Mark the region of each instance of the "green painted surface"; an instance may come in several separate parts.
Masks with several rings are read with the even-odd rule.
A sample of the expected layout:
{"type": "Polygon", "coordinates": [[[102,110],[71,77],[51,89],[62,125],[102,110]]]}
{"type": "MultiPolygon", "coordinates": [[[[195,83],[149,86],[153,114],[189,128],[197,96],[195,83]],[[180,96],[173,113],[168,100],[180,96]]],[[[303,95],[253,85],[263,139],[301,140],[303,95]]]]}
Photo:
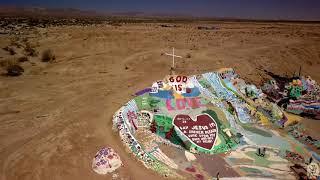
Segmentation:
{"type": "Polygon", "coordinates": [[[161,104],[161,100],[157,99],[159,98],[153,97],[152,97],[148,94],[143,94],[145,95],[135,97],[134,99],[138,107],[138,109],[148,110],[150,111],[157,107],[157,105],[158,107],[160,102],[161,104]]]}
{"type": "Polygon", "coordinates": [[[256,128],[251,125],[245,124],[243,124],[242,127],[246,130],[251,131],[253,133],[258,134],[265,137],[272,137],[272,134],[266,131],[256,128]]]}
{"type": "Polygon", "coordinates": [[[289,89],[289,93],[290,97],[299,98],[302,94],[302,87],[298,86],[291,86],[289,89]]]}
{"type": "Polygon", "coordinates": [[[245,167],[241,167],[240,169],[247,172],[260,174],[263,172],[259,170],[254,168],[245,167]]]}
{"type": "Polygon", "coordinates": [[[300,146],[296,146],[295,149],[299,154],[303,154],[304,152],[302,147],[300,146]]]}
{"type": "Polygon", "coordinates": [[[249,151],[249,152],[244,153],[255,160],[254,161],[253,164],[260,166],[266,167],[270,167],[269,166],[271,163],[272,162],[268,160],[269,156],[267,152],[264,157],[262,157],[255,154],[257,153],[253,151],[249,151]]]}
{"type": "Polygon", "coordinates": [[[221,123],[221,121],[218,117],[216,113],[212,110],[207,110],[202,112],[202,113],[206,113],[208,114],[216,121],[218,130],[218,137],[219,137],[221,142],[220,143],[219,145],[216,145],[210,150],[209,151],[200,147],[197,147],[198,151],[212,154],[221,153],[229,151],[233,149],[237,146],[237,143],[224,132],[223,129],[226,127],[230,127],[230,125],[229,124],[225,125],[221,123]]]}
{"type": "Polygon", "coordinates": [[[169,132],[172,127],[173,127],[172,122],[172,118],[167,116],[157,115],[155,115],[154,117],[155,123],[156,121],[157,126],[163,127],[165,129],[162,131],[166,132],[169,132]]]}

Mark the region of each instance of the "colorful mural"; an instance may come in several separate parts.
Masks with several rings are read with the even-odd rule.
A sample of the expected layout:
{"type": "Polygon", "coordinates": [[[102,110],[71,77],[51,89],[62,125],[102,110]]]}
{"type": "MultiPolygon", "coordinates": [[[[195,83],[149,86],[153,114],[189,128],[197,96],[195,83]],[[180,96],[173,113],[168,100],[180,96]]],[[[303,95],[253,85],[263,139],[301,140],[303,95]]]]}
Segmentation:
{"type": "Polygon", "coordinates": [[[121,161],[119,156],[112,148],[108,147],[104,147],[97,152],[92,162],[92,167],[95,172],[99,174],[105,174],[110,173],[122,166],[122,161],[121,161]]]}
{"type": "MultiPolygon", "coordinates": [[[[194,179],[223,178],[245,177],[245,179],[255,178],[294,179],[304,176],[314,178],[318,171],[314,169],[319,163],[319,146],[316,139],[310,137],[303,131],[296,128],[299,124],[295,121],[291,121],[277,104],[270,102],[262,91],[252,84],[246,84],[232,69],[228,68],[213,72],[191,76],[178,75],[168,76],[154,83],[150,87],[136,93],[134,98],[116,112],[113,118],[114,129],[118,131],[123,142],[129,150],[148,167],[158,172],[164,176],[174,178],[193,177],[194,179]],[[298,167],[313,169],[311,173],[305,172],[301,173],[298,167]],[[295,137],[294,130],[298,133],[303,133],[305,138],[295,137]],[[307,140],[312,141],[312,145],[304,142],[307,140]],[[308,162],[310,158],[314,160],[308,162]]],[[[300,96],[300,89],[292,90],[292,96],[300,96]]]]}
{"type": "Polygon", "coordinates": [[[287,78],[289,77],[283,77],[269,73],[274,79],[266,82],[262,88],[263,92],[274,102],[285,109],[287,111],[291,113],[297,114],[301,116],[306,116],[310,117],[314,119],[320,119],[320,86],[313,80],[312,80],[310,76],[305,77],[305,76],[287,78]]]}

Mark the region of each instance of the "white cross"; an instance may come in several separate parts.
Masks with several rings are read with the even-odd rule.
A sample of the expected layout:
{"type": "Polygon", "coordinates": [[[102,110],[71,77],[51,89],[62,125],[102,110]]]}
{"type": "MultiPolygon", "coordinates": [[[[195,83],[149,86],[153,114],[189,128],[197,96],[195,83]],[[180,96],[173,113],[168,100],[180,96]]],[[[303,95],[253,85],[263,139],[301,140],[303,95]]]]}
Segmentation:
{"type": "Polygon", "coordinates": [[[175,57],[179,58],[183,58],[180,56],[178,56],[174,54],[174,47],[173,50],[172,54],[166,53],[165,54],[165,55],[170,56],[172,56],[172,67],[174,70],[175,64],[175,57]]]}

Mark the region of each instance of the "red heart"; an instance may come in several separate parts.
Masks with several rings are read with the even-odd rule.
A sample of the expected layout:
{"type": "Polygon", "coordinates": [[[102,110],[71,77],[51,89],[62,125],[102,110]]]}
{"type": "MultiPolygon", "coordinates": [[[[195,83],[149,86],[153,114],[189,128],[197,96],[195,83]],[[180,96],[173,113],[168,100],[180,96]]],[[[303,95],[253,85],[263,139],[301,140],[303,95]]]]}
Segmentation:
{"type": "Polygon", "coordinates": [[[196,120],[192,120],[192,118],[188,115],[178,114],[180,115],[176,115],[173,121],[173,125],[175,125],[180,132],[185,135],[187,139],[191,141],[194,144],[199,147],[209,150],[213,147],[215,143],[217,138],[218,130],[217,125],[215,121],[211,116],[207,114],[203,114],[197,115],[196,120]]]}

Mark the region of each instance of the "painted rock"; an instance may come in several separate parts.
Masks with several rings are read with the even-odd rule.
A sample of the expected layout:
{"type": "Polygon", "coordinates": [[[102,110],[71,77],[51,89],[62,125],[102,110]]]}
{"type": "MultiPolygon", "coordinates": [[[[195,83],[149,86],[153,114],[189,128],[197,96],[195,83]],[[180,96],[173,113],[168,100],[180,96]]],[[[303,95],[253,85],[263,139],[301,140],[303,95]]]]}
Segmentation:
{"type": "Polygon", "coordinates": [[[122,162],[120,159],[120,157],[112,148],[108,147],[104,147],[97,152],[94,158],[93,157],[92,167],[95,172],[99,174],[105,174],[110,173],[114,171],[119,168],[122,164],[122,162]]]}

